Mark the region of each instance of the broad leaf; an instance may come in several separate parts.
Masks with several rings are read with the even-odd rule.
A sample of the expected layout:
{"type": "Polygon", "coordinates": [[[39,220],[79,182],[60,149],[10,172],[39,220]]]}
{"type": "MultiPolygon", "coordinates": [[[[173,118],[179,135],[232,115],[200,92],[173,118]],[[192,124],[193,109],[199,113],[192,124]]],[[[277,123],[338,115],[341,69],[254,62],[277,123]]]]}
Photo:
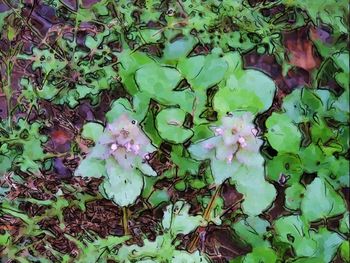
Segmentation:
{"type": "Polygon", "coordinates": [[[226,86],[220,89],[215,96],[213,101],[214,105],[214,109],[218,111],[223,117],[227,112],[242,111],[249,111],[253,113],[263,112],[271,106],[275,91],[276,88],[274,82],[267,76],[261,72],[249,69],[247,70],[238,71],[227,79],[226,86]]]}
{"type": "Polygon", "coordinates": [[[190,205],[182,201],[177,201],[177,202],[166,207],[166,210],[163,217],[162,224],[164,231],[169,232],[174,238],[178,234],[187,234],[196,229],[199,225],[203,223],[203,217],[198,215],[196,216],[189,215],[190,205]]]}
{"type": "Polygon", "coordinates": [[[300,147],[301,139],[301,135],[297,127],[288,116],[289,115],[278,113],[274,113],[266,120],[266,126],[268,131],[266,135],[268,141],[272,147],[276,150],[280,152],[286,152],[297,153],[300,147]]]}
{"type": "Polygon", "coordinates": [[[333,189],[331,185],[324,180],[319,178],[315,178],[311,184],[307,186],[304,198],[301,204],[301,209],[303,217],[310,221],[315,221],[338,215],[344,213],[347,209],[344,201],[340,195],[333,189]]]}
{"type": "Polygon", "coordinates": [[[176,108],[167,108],[159,112],[156,117],[156,127],[160,135],[163,139],[176,144],[183,143],[193,135],[193,131],[183,126],[185,120],[186,114],[183,110],[176,108]]]}
{"type": "Polygon", "coordinates": [[[107,198],[113,201],[117,204],[121,206],[127,206],[133,204],[141,193],[143,186],[143,179],[141,174],[138,170],[134,169],[127,170],[122,168],[113,158],[106,159],[106,164],[107,176],[104,181],[102,186],[103,192],[107,198]]]}

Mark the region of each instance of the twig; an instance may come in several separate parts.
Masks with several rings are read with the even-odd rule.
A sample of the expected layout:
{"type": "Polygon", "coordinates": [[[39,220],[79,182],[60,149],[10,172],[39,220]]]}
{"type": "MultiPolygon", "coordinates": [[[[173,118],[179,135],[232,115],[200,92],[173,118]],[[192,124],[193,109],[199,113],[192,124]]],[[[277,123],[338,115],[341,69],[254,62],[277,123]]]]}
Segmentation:
{"type": "MultiPolygon", "coordinates": [[[[221,189],[221,185],[217,186],[216,185],[216,189],[209,202],[203,214],[203,217],[205,221],[209,222],[210,218],[210,215],[214,206],[216,200],[218,196],[221,189]]],[[[195,236],[193,240],[190,243],[188,247],[188,251],[192,253],[193,252],[194,252],[197,246],[199,239],[200,231],[199,229],[201,228],[197,228],[194,234],[195,236]]]]}

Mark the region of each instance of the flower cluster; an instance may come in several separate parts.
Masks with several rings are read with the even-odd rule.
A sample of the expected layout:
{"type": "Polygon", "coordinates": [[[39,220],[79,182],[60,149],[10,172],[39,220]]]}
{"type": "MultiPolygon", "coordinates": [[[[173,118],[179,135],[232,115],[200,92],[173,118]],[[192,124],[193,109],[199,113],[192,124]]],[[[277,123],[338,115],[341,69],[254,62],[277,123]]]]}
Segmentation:
{"type": "Polygon", "coordinates": [[[233,115],[229,115],[222,118],[222,124],[212,128],[215,136],[193,145],[190,150],[196,155],[196,152],[200,151],[205,154],[201,156],[214,154],[215,159],[226,162],[227,164],[231,164],[235,160],[242,164],[249,166],[254,164],[255,159],[251,157],[258,153],[262,142],[257,136],[258,131],[253,124],[253,115],[250,113],[245,113],[239,116],[233,115]],[[198,147],[202,149],[195,149],[198,147]]]}
{"type": "Polygon", "coordinates": [[[215,148],[216,154],[216,158],[220,160],[225,160],[229,163],[232,163],[233,158],[235,158],[242,163],[249,164],[249,157],[252,153],[256,153],[258,152],[262,142],[257,137],[257,130],[252,122],[253,118],[253,115],[249,113],[246,113],[241,116],[229,116],[223,117],[222,121],[222,125],[214,128],[215,137],[216,136],[220,138],[215,148]]]}
{"type": "Polygon", "coordinates": [[[151,144],[149,139],[142,131],[135,120],[130,120],[127,114],[122,114],[117,120],[110,124],[108,124],[103,135],[101,137],[98,143],[102,146],[103,150],[103,159],[106,159],[110,157],[114,157],[120,166],[126,169],[134,168],[135,164],[140,161],[145,162],[150,151],[151,144]]]}

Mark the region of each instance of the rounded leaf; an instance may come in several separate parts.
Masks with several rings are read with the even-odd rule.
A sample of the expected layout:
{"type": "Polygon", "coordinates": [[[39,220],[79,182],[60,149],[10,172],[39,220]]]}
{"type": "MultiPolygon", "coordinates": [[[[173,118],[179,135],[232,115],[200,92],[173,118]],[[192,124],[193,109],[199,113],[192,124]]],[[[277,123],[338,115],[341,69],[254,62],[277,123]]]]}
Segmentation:
{"type": "Polygon", "coordinates": [[[268,178],[276,182],[282,183],[287,185],[291,185],[298,182],[303,172],[302,162],[299,156],[295,154],[287,153],[280,153],[272,159],[267,161],[267,166],[266,166],[268,178]]]}
{"type": "Polygon", "coordinates": [[[347,211],[345,202],[342,198],[332,187],[329,183],[324,180],[320,178],[315,178],[310,185],[307,186],[304,198],[301,204],[301,210],[304,218],[311,222],[334,216],[339,215],[347,211]]]}
{"type": "Polygon", "coordinates": [[[268,130],[266,136],[271,146],[276,150],[280,152],[288,152],[295,153],[299,151],[301,140],[301,134],[297,127],[288,116],[289,115],[278,113],[274,113],[266,120],[266,126],[268,130]]]}
{"type": "Polygon", "coordinates": [[[193,131],[184,127],[183,125],[185,120],[186,114],[183,110],[176,108],[169,108],[163,110],[157,115],[156,120],[156,127],[162,139],[163,139],[176,144],[182,143],[189,139],[193,135],[193,131]]]}
{"type": "Polygon", "coordinates": [[[261,112],[267,110],[271,106],[276,87],[272,79],[271,79],[263,73],[256,70],[249,69],[238,72],[227,79],[226,86],[218,91],[214,98],[214,109],[223,115],[227,112],[240,111],[249,111],[253,113],[261,112]]]}
{"type": "Polygon", "coordinates": [[[137,169],[133,169],[127,170],[122,168],[113,158],[106,159],[106,164],[107,176],[104,181],[102,186],[103,192],[107,198],[113,201],[117,204],[124,207],[133,204],[141,193],[143,186],[143,179],[141,173],[137,169]]]}
{"type": "Polygon", "coordinates": [[[101,135],[102,135],[104,128],[105,127],[101,124],[96,122],[88,122],[83,126],[82,137],[87,138],[85,139],[90,139],[96,143],[101,135]]]}

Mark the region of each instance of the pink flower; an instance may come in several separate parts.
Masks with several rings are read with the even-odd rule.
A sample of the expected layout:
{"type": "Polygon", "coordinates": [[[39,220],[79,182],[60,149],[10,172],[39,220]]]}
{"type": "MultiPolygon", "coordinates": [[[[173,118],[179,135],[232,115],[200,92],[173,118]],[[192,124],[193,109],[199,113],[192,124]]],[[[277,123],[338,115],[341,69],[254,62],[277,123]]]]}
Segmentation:
{"type": "Polygon", "coordinates": [[[241,115],[235,115],[223,117],[221,125],[212,128],[215,136],[197,143],[190,147],[190,151],[196,158],[196,156],[200,159],[207,158],[213,154],[217,160],[224,161],[228,164],[238,163],[246,165],[254,165],[256,155],[259,151],[262,141],[257,136],[258,131],[255,127],[253,123],[254,116],[250,113],[245,113],[241,115]]]}
{"type": "Polygon", "coordinates": [[[101,159],[107,159],[112,156],[124,170],[125,169],[138,168],[146,163],[146,158],[148,154],[154,150],[154,148],[148,138],[143,132],[136,121],[129,118],[127,114],[122,114],[116,121],[106,126],[104,133],[98,141],[97,149],[95,149],[94,156],[101,159]]]}

